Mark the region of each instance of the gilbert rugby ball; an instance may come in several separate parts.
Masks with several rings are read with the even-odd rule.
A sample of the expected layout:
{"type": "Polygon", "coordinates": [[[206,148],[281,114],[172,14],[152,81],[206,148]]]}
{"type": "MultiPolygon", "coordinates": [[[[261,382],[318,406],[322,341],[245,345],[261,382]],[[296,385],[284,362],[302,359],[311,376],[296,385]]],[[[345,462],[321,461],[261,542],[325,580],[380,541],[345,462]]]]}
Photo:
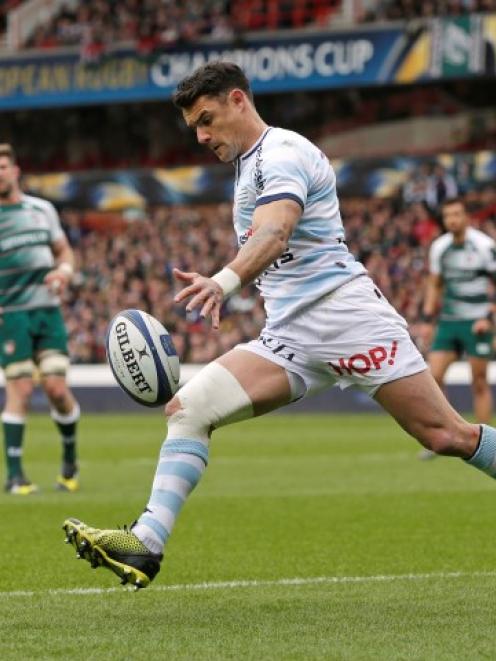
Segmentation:
{"type": "Polygon", "coordinates": [[[112,320],[108,328],[106,343],[107,358],[114,376],[120,387],[133,399],[144,406],[153,407],[163,405],[173,397],[179,386],[180,367],[178,357],[170,335],[160,322],[150,315],[140,310],[130,309],[118,313],[112,320]]]}

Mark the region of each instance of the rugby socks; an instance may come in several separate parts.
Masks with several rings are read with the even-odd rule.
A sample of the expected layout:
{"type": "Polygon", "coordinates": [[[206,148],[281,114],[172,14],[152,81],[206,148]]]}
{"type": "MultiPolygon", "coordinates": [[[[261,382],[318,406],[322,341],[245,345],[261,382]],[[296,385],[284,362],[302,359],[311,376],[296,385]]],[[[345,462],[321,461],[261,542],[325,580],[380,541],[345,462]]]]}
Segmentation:
{"type": "Polygon", "coordinates": [[[471,458],[464,460],[469,464],[477,468],[493,478],[496,478],[496,429],[490,426],[483,424],[479,426],[481,430],[479,442],[477,449],[471,458]]]}
{"type": "Polygon", "coordinates": [[[25,418],[19,415],[3,412],[1,417],[3,425],[4,441],[6,459],[7,475],[8,479],[22,475],[22,447],[25,425],[25,418]]]}
{"type": "MultiPolygon", "coordinates": [[[[80,408],[77,401],[72,411],[67,414],[62,414],[54,409],[51,410],[51,416],[57,426],[61,436],[62,446],[62,461],[64,465],[70,466],[74,466],[77,460],[76,451],[76,432],[77,426],[80,416],[80,408]]],[[[63,477],[68,478],[73,477],[73,475],[64,475],[63,477]]]]}
{"type": "Polygon", "coordinates": [[[161,553],[170,535],[176,519],[186,499],[199,481],[206,467],[208,460],[208,446],[203,442],[185,439],[166,439],[162,447],[149,501],[144,512],[133,526],[132,531],[152,553],[161,553]]]}

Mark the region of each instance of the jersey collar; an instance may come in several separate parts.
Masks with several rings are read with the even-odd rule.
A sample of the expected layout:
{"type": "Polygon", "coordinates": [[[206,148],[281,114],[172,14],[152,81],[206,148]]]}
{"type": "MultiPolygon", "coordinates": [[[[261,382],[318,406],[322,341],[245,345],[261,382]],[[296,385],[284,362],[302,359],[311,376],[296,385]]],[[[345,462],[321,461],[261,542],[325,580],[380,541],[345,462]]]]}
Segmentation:
{"type": "Polygon", "coordinates": [[[240,160],[245,160],[251,156],[253,154],[263,141],[268,133],[273,127],[269,126],[265,130],[257,141],[254,146],[251,147],[249,151],[246,152],[240,156],[240,160]]]}

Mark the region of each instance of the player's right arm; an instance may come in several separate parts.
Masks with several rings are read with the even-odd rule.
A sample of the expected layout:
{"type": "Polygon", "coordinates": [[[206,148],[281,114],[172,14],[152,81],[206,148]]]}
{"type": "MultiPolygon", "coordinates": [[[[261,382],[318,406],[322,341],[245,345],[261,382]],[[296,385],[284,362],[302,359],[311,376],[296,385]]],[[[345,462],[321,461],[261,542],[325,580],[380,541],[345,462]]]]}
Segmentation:
{"type": "Polygon", "coordinates": [[[284,253],[290,237],[302,213],[302,206],[292,199],[281,199],[257,207],[253,216],[252,235],[239,251],[235,259],[231,262],[218,274],[211,279],[196,273],[189,273],[174,269],[177,278],[187,285],[175,297],[176,303],[192,296],[185,309],[190,311],[201,305],[201,317],[211,316],[213,328],[218,328],[220,321],[220,310],[225,297],[256,279],[268,267],[284,253]]]}

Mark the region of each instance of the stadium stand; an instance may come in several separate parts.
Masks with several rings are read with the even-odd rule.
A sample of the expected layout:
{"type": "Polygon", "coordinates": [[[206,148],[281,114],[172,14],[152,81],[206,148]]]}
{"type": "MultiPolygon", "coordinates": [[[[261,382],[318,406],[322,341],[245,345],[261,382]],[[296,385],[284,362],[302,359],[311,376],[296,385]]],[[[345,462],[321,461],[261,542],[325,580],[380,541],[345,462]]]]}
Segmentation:
{"type": "MultiPolygon", "coordinates": [[[[231,259],[235,250],[229,204],[216,205],[159,207],[150,210],[146,218],[121,227],[121,232],[86,230],[81,212],[67,211],[62,214],[65,228],[77,255],[78,277],[65,303],[65,315],[68,322],[71,357],[74,363],[92,363],[105,361],[105,335],[108,319],[121,309],[138,306],[162,320],[171,331],[182,361],[196,363],[206,362],[238,343],[255,337],[262,326],[264,317],[261,300],[252,286],[229,300],[224,309],[221,333],[214,332],[195,315],[185,314],[183,307],[174,305],[173,298],[178,285],[171,276],[174,267],[208,273],[214,272],[231,259]]],[[[392,198],[342,198],[341,205],[350,250],[363,261],[374,279],[394,305],[408,320],[413,336],[421,343],[419,332],[419,316],[425,285],[427,248],[441,230],[436,214],[425,202],[431,183],[427,183],[424,196],[405,202],[409,183],[392,198]]],[[[465,198],[477,225],[496,239],[496,186],[489,185],[481,189],[468,191],[465,198]]],[[[453,181],[454,192],[458,192],[459,184],[453,181]]],[[[418,172],[412,172],[411,180],[417,177],[418,172]]],[[[432,171],[427,178],[436,177],[432,171]]]]}
{"type": "Polygon", "coordinates": [[[234,0],[180,1],[148,0],[144,3],[137,0],[85,0],[72,6],[68,4],[46,24],[40,25],[25,44],[26,48],[50,49],[62,46],[81,45],[87,58],[100,56],[107,45],[124,42],[133,43],[139,52],[146,55],[158,49],[169,48],[180,43],[191,43],[205,37],[216,39],[235,39],[243,32],[252,31],[300,28],[310,25],[326,25],[340,4],[340,0],[234,0]]]}

